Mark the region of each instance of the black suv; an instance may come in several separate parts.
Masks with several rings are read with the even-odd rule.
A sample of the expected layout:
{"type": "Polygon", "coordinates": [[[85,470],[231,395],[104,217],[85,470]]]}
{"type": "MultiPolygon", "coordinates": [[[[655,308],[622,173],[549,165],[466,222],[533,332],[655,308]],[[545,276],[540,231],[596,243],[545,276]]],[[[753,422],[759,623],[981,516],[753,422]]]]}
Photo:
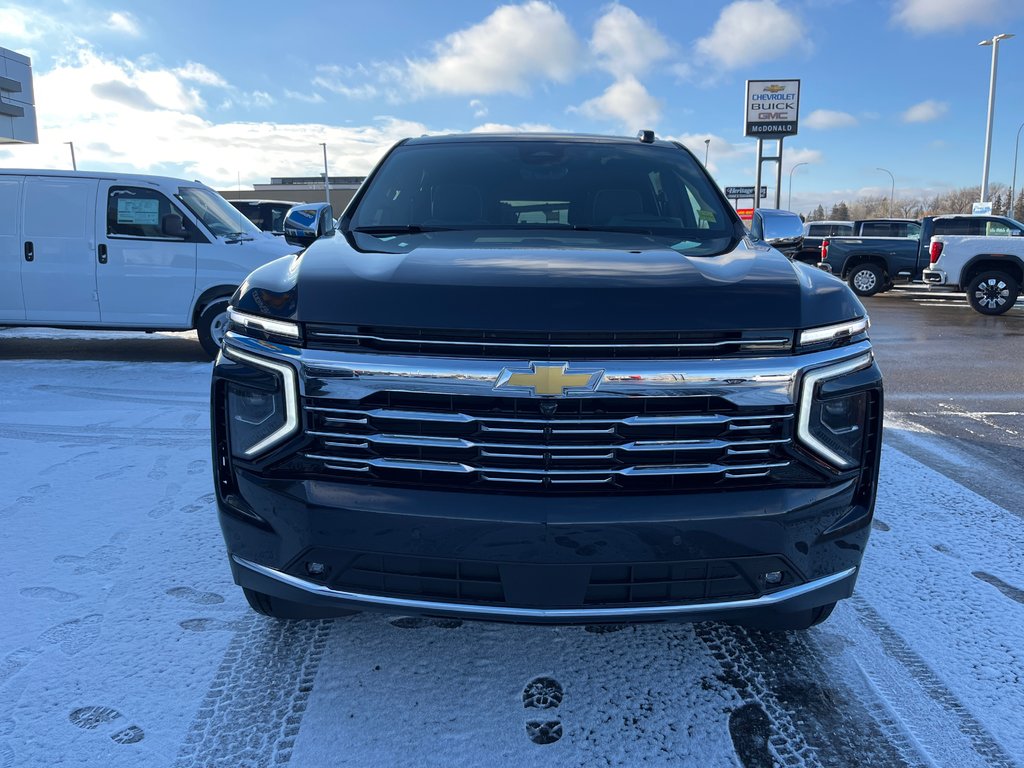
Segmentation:
{"type": "Polygon", "coordinates": [[[823,620],[852,591],[870,530],[878,472],[883,390],[863,307],[846,285],[749,238],[742,223],[702,166],[687,149],[644,132],[638,139],[568,135],[448,136],[404,140],[389,150],[340,219],[338,231],[321,236],[303,252],[254,271],[232,298],[231,324],[212,376],[212,427],[219,515],[233,574],[255,611],[278,617],[324,616],[365,609],[495,620],[554,623],[721,619],[774,628],[802,628],[823,620]]]}

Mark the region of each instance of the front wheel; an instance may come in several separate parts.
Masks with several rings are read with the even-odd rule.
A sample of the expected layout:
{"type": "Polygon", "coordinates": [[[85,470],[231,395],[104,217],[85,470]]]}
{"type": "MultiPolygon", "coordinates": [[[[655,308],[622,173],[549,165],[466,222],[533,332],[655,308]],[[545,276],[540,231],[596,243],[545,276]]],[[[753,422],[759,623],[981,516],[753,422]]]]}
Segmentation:
{"type": "Polygon", "coordinates": [[[228,299],[218,299],[207,306],[200,315],[196,325],[199,341],[204,351],[211,359],[215,358],[221,348],[221,344],[229,322],[228,311],[229,303],[228,299]]]}
{"type": "Polygon", "coordinates": [[[885,286],[883,271],[878,265],[871,263],[863,263],[853,268],[849,274],[847,280],[853,291],[859,296],[871,296],[883,290],[885,286]]]}
{"type": "Polygon", "coordinates": [[[967,300],[972,309],[980,313],[988,315],[1001,315],[1013,307],[1017,300],[1020,288],[1016,280],[1005,272],[994,270],[984,272],[974,277],[970,282],[967,288],[967,300]]]}

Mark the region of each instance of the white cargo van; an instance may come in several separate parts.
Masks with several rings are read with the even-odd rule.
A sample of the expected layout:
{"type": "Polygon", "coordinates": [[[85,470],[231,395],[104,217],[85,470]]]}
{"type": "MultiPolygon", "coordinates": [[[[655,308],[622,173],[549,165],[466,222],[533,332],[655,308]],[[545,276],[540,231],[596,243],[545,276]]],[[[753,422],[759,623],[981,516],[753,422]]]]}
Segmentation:
{"type": "Polygon", "coordinates": [[[199,182],[156,176],[81,171],[0,170],[0,325],[23,325],[89,329],[158,330],[196,330],[204,350],[214,357],[225,328],[228,299],[246,276],[258,266],[299,249],[261,231],[213,190],[199,182]]]}

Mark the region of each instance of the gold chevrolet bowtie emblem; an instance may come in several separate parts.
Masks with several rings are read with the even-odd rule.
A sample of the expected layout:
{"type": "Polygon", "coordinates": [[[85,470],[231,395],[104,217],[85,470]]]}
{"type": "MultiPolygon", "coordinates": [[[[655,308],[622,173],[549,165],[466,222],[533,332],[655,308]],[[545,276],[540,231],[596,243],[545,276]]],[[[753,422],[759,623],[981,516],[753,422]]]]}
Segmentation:
{"type": "Polygon", "coordinates": [[[763,88],[763,92],[777,93],[785,90],[785,86],[780,85],[776,84],[772,84],[763,88]]]}
{"type": "Polygon", "coordinates": [[[567,372],[568,363],[533,363],[526,369],[504,369],[499,375],[494,389],[519,387],[532,389],[534,395],[550,396],[564,395],[568,389],[580,390],[586,389],[593,390],[600,381],[604,371],[597,369],[567,372]]]}

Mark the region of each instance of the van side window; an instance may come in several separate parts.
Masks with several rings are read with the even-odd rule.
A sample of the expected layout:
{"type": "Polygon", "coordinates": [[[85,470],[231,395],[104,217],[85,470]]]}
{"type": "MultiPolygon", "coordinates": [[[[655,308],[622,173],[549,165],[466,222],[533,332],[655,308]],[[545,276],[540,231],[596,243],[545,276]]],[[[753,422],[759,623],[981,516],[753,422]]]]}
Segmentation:
{"type": "Polygon", "coordinates": [[[109,189],[107,205],[107,234],[113,236],[165,238],[161,225],[163,216],[172,213],[179,213],[172,205],[166,196],[155,190],[137,187],[113,186],[109,189]]]}

